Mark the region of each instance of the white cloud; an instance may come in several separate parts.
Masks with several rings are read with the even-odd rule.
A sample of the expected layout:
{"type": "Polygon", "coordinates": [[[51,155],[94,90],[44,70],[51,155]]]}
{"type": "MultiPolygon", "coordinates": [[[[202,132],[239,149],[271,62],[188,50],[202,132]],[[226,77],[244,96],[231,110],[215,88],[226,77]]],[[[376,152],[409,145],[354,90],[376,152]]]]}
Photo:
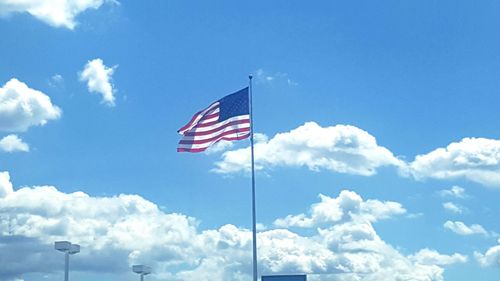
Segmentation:
{"type": "Polygon", "coordinates": [[[444,255],[439,253],[435,250],[427,249],[427,248],[421,250],[415,254],[409,257],[410,259],[420,264],[433,265],[439,265],[443,266],[458,263],[466,263],[468,259],[467,256],[456,253],[452,255],[444,255]]]}
{"type": "Polygon", "coordinates": [[[64,84],[64,79],[62,75],[58,74],[54,74],[49,80],[48,82],[49,86],[54,87],[58,87],[64,84]]]}
{"type": "MultiPolygon", "coordinates": [[[[488,249],[485,254],[482,254],[478,252],[475,252],[474,255],[479,264],[483,267],[496,267],[500,268],[500,246],[499,244],[488,249]]],[[[499,238],[498,243],[500,244],[500,240],[499,238]]]]}
{"type": "Polygon", "coordinates": [[[50,78],[54,81],[60,83],[58,82],[62,82],[64,81],[64,77],[63,79],[62,75],[59,74],[55,74],[50,78]]]}
{"type": "MultiPolygon", "coordinates": [[[[346,280],[439,280],[443,280],[442,274],[444,269],[438,264],[421,263],[419,260],[414,260],[412,255],[406,257],[399,252],[380,238],[373,227],[369,222],[351,221],[343,223],[335,224],[327,229],[319,229],[319,235],[317,238],[321,243],[327,246],[328,254],[335,253],[335,255],[331,256],[325,254],[319,256],[326,256],[320,260],[314,260],[321,266],[326,267],[331,266],[329,273],[336,272],[353,272],[358,273],[346,280]]],[[[450,260],[450,262],[457,262],[457,260],[450,260]]]]}
{"type": "MultiPolygon", "coordinates": [[[[151,202],[136,195],[121,195],[110,197],[93,197],[81,192],[66,194],[51,186],[26,187],[13,191],[8,172],[0,173],[0,259],[7,270],[0,273],[0,280],[14,280],[22,275],[35,272],[50,273],[60,268],[61,256],[51,248],[55,240],[69,240],[82,246],[82,252],[72,260],[72,269],[82,272],[108,272],[130,274],[130,265],[139,262],[151,265],[155,270],[151,280],[195,281],[202,275],[207,280],[249,280],[251,273],[251,231],[232,225],[225,225],[217,229],[199,230],[197,219],[181,214],[164,212],[151,202]]],[[[302,272],[321,275],[318,280],[332,280],[325,277],[335,273],[346,273],[357,281],[383,280],[392,281],[409,279],[419,281],[443,280],[444,265],[463,261],[455,254],[447,256],[429,250],[434,257],[424,259],[422,253],[406,256],[380,238],[369,221],[347,218],[342,222],[326,225],[311,236],[303,236],[285,229],[274,229],[258,233],[259,270],[262,274],[292,272],[302,272]]]]}
{"type": "Polygon", "coordinates": [[[268,229],[267,226],[261,223],[257,223],[256,226],[256,230],[259,232],[264,231],[268,229]]]}
{"type": "Polygon", "coordinates": [[[456,179],[463,178],[488,186],[500,188],[500,140],[481,138],[465,138],[458,142],[454,142],[450,144],[445,148],[439,148],[427,154],[418,155],[409,167],[410,173],[417,179],[433,178],[436,179],[456,179]]]}
{"type": "Polygon", "coordinates": [[[7,0],[3,1],[0,1],[0,16],[6,16],[18,13],[27,13],[48,24],[55,27],[64,27],[72,30],[77,24],[75,18],[81,13],[90,9],[97,9],[106,2],[113,3],[119,3],[114,0],[65,0],[51,1],[29,0],[15,1],[17,0],[7,0]]]}
{"type": "Polygon", "coordinates": [[[290,86],[296,86],[299,84],[298,83],[289,78],[288,74],[283,72],[269,73],[263,69],[261,69],[263,68],[256,70],[253,75],[257,84],[268,84],[279,81],[281,82],[285,82],[290,86]]]}
{"type": "Polygon", "coordinates": [[[257,143],[264,143],[268,141],[268,137],[264,134],[260,133],[255,133],[254,136],[254,142],[257,143]]]}
{"type": "Polygon", "coordinates": [[[473,224],[469,226],[465,225],[463,222],[459,221],[447,221],[443,224],[444,228],[448,229],[457,234],[462,235],[470,235],[479,234],[487,236],[489,234],[488,233],[481,225],[477,224],[473,224]]]}
{"type": "Polygon", "coordinates": [[[465,212],[465,211],[464,207],[457,205],[451,202],[446,202],[442,204],[443,208],[448,211],[452,213],[459,214],[461,214],[465,212]]]}
{"type": "Polygon", "coordinates": [[[111,82],[113,73],[118,66],[109,67],[105,66],[102,59],[98,58],[88,62],[85,66],[83,70],[79,75],[80,81],[87,83],[88,91],[92,93],[97,93],[101,95],[103,100],[100,102],[109,106],[115,106],[115,98],[114,94],[116,91],[113,87],[111,82]]]}
{"type": "Polygon", "coordinates": [[[463,199],[468,198],[468,194],[467,196],[465,189],[459,186],[454,186],[450,189],[446,190],[442,190],[438,192],[439,195],[443,197],[450,197],[459,199],[463,199]]]}
{"type": "MultiPolygon", "coordinates": [[[[335,172],[367,176],[374,175],[377,169],[384,166],[401,166],[405,163],[398,159],[386,148],[378,145],[375,138],[365,131],[353,126],[345,125],[338,125],[331,127],[322,127],[314,122],[308,122],[303,125],[288,132],[278,134],[268,141],[255,144],[256,169],[260,170],[280,166],[307,167],[311,170],[317,171],[323,169],[335,172]]],[[[229,151],[222,154],[222,160],[215,163],[214,172],[226,174],[250,170],[250,147],[229,151]]]]}
{"type": "MultiPolygon", "coordinates": [[[[375,175],[378,169],[385,166],[396,166],[401,176],[422,180],[429,178],[445,180],[460,179],[467,179],[487,186],[500,188],[500,140],[481,138],[465,138],[458,142],[451,143],[445,148],[439,148],[429,153],[416,156],[413,162],[406,162],[398,158],[388,149],[377,144],[376,138],[367,132],[354,126],[342,125],[323,127],[314,122],[308,122],[288,132],[280,133],[255,145],[256,169],[261,170],[271,169],[277,167],[307,167],[312,171],[327,170],[340,173],[368,176],[375,175]]],[[[222,159],[215,164],[214,172],[224,174],[246,172],[250,171],[250,147],[227,151],[222,155],[222,159]]],[[[451,189],[438,191],[439,196],[464,199],[468,197],[464,188],[454,185],[451,189]]]]}
{"type": "MultiPolygon", "coordinates": [[[[156,205],[136,195],[122,195],[111,197],[92,197],[82,192],[67,194],[58,191],[54,186],[44,186],[26,187],[15,191],[11,191],[11,184],[5,183],[9,173],[0,175],[0,187],[4,195],[0,200],[0,237],[9,235],[16,239],[27,240],[38,245],[50,244],[58,240],[70,240],[81,245],[83,250],[78,256],[79,263],[74,265],[77,270],[97,271],[104,264],[112,271],[129,270],[128,266],[134,262],[143,261],[159,262],[165,265],[178,262],[194,264],[197,257],[195,253],[200,245],[196,244],[197,235],[196,230],[197,222],[192,218],[179,214],[168,214],[161,212],[156,205]],[[195,243],[190,247],[185,247],[192,242],[195,243]]],[[[18,264],[19,272],[51,272],[58,263],[52,264],[52,248],[47,246],[45,252],[39,252],[33,257],[21,247],[11,252],[18,252],[15,257],[9,256],[10,247],[14,248],[18,245],[8,243],[0,255],[0,260],[18,264]],[[38,256],[37,263],[25,262],[38,256]]]]}
{"type": "Polygon", "coordinates": [[[16,135],[11,134],[5,137],[0,140],[0,151],[9,152],[9,153],[14,152],[20,151],[23,152],[28,152],[29,150],[29,145],[24,142],[16,135]]]}
{"type": "Polygon", "coordinates": [[[11,182],[10,181],[10,176],[8,172],[0,172],[0,198],[5,197],[13,193],[13,186],[11,182]]]}
{"type": "Polygon", "coordinates": [[[48,121],[58,119],[62,115],[60,108],[52,104],[50,98],[45,94],[37,90],[31,89],[25,83],[13,78],[0,88],[0,131],[17,132],[26,131],[29,127],[34,126],[45,125],[48,121]]]}
{"type": "Polygon", "coordinates": [[[217,153],[228,150],[229,148],[233,147],[233,143],[232,141],[228,141],[223,140],[219,141],[209,147],[208,148],[205,152],[205,154],[212,154],[217,153]]]}
{"type": "Polygon", "coordinates": [[[352,191],[342,190],[337,198],[332,198],[322,194],[319,195],[321,202],[312,205],[308,215],[304,214],[294,215],[290,215],[286,217],[275,220],[274,225],[281,227],[316,227],[325,224],[329,224],[343,220],[350,219],[359,219],[374,222],[381,219],[387,219],[397,215],[405,214],[406,210],[399,203],[390,201],[382,201],[369,199],[365,201],[356,193],[352,191]]]}

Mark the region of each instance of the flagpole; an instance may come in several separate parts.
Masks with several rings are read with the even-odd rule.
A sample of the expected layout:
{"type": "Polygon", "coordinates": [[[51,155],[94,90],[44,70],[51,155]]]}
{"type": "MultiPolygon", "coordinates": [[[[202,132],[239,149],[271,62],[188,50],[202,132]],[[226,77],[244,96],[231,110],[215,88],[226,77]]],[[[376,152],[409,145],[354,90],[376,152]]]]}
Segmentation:
{"type": "Polygon", "coordinates": [[[257,253],[256,217],[255,194],[255,180],[254,157],[254,141],[253,118],[253,107],[252,100],[253,102],[252,91],[252,80],[253,76],[249,74],[249,87],[250,121],[250,128],[251,132],[250,136],[251,146],[251,158],[252,180],[252,224],[253,258],[253,281],[257,281],[258,277],[257,266],[257,253]]]}

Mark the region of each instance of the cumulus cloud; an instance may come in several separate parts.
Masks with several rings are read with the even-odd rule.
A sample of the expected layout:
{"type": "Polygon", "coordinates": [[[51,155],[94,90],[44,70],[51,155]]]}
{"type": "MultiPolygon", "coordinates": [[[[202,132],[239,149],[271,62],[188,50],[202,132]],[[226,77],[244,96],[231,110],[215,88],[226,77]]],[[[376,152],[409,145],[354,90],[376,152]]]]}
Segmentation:
{"type": "Polygon", "coordinates": [[[457,179],[464,178],[474,182],[493,187],[500,188],[500,140],[481,138],[465,138],[458,142],[454,142],[450,144],[445,148],[439,148],[429,153],[416,156],[415,160],[409,165],[410,173],[417,179],[424,179],[428,178],[441,179],[457,179]]]}
{"type": "Polygon", "coordinates": [[[26,131],[29,127],[45,125],[48,121],[58,119],[62,114],[61,109],[53,104],[48,96],[40,91],[29,88],[25,83],[13,78],[0,88],[0,131],[15,132],[21,132],[26,131]]]}
{"type": "Polygon", "coordinates": [[[0,140],[0,151],[8,152],[10,153],[19,151],[22,152],[28,152],[29,150],[29,145],[24,142],[16,135],[11,134],[1,139],[0,140]]]}
{"type": "MultiPolygon", "coordinates": [[[[204,275],[207,280],[248,280],[251,275],[251,231],[229,224],[216,229],[199,230],[197,219],[181,214],[164,212],[153,203],[137,195],[120,195],[109,197],[93,197],[82,192],[64,193],[51,186],[24,187],[13,191],[8,172],[2,172],[0,177],[0,259],[9,270],[0,272],[0,280],[14,280],[24,273],[49,273],[60,268],[60,255],[51,248],[55,240],[69,240],[82,246],[82,252],[72,260],[72,269],[85,272],[98,272],[129,273],[131,264],[140,262],[151,265],[155,270],[151,280],[193,281],[204,275]]],[[[259,271],[264,274],[290,272],[301,272],[320,275],[317,280],[329,280],[329,274],[345,273],[357,280],[383,280],[392,281],[409,279],[418,281],[443,280],[444,265],[463,261],[456,253],[449,256],[429,250],[432,257],[424,258],[422,252],[406,256],[380,238],[369,220],[357,220],[348,217],[344,221],[325,225],[310,236],[303,236],[286,229],[273,229],[258,233],[259,271]]]]}
{"type": "Polygon", "coordinates": [[[474,255],[479,264],[483,267],[495,267],[500,268],[500,238],[498,241],[499,245],[494,246],[488,249],[484,254],[477,252],[474,253],[474,255]]]}
{"type": "MultiPolygon", "coordinates": [[[[67,194],[58,191],[55,187],[47,186],[24,187],[13,192],[8,173],[3,172],[0,176],[0,220],[0,236],[11,236],[29,239],[30,243],[39,243],[40,249],[45,248],[45,252],[38,253],[38,256],[53,257],[52,247],[41,247],[59,240],[70,240],[81,245],[83,250],[78,256],[79,263],[74,264],[75,270],[102,271],[118,272],[124,270],[128,271],[130,264],[138,262],[158,262],[164,265],[179,263],[192,264],[196,262],[195,251],[202,245],[190,244],[197,239],[196,227],[197,223],[193,218],[179,214],[168,214],[161,212],[156,205],[136,195],[120,195],[112,197],[92,197],[82,192],[67,194]],[[106,269],[102,268],[105,263],[106,269]]],[[[19,262],[23,259],[29,259],[31,254],[27,253],[17,254],[18,260],[14,260],[8,253],[21,251],[17,249],[10,251],[8,246],[7,250],[0,253],[0,260],[26,265],[16,274],[32,272],[49,272],[55,269],[54,265],[42,258],[36,263],[19,262]]]]}
{"type": "Polygon", "coordinates": [[[456,253],[452,255],[444,255],[439,253],[435,250],[425,248],[414,254],[410,256],[410,259],[420,264],[435,265],[439,265],[443,266],[458,263],[467,263],[468,257],[464,255],[456,253]]]}
{"type": "Polygon", "coordinates": [[[460,221],[446,221],[443,226],[447,229],[452,231],[453,232],[460,235],[471,235],[478,234],[487,236],[489,234],[488,233],[481,225],[477,224],[473,224],[469,226],[460,221]]]}
{"type": "Polygon", "coordinates": [[[68,0],[50,1],[28,0],[19,1],[11,0],[0,1],[0,16],[6,16],[18,13],[27,13],[48,24],[55,27],[64,27],[72,30],[77,24],[75,18],[81,13],[90,9],[97,9],[107,2],[110,3],[119,3],[114,0],[68,0]]]}
{"type": "Polygon", "coordinates": [[[308,215],[304,214],[294,215],[290,215],[286,217],[275,220],[274,225],[280,227],[315,227],[330,223],[348,219],[359,219],[374,222],[381,219],[387,219],[397,215],[405,214],[406,211],[400,203],[389,201],[382,201],[369,199],[365,201],[355,192],[347,190],[342,190],[337,198],[332,198],[322,194],[319,195],[321,202],[312,205],[308,215]]]}
{"type": "MultiPolygon", "coordinates": [[[[356,127],[347,125],[338,125],[330,127],[322,127],[314,122],[308,122],[303,125],[288,132],[278,134],[269,140],[255,144],[255,161],[257,170],[288,166],[295,167],[306,167],[313,171],[326,170],[335,172],[367,176],[374,175],[378,168],[385,166],[403,166],[404,162],[395,157],[387,148],[378,145],[375,138],[367,132],[356,127]]],[[[214,172],[225,174],[246,171],[250,170],[250,147],[228,151],[222,155],[222,159],[215,164],[214,172]]]]}
{"type": "Polygon", "coordinates": [[[460,199],[464,199],[468,197],[468,196],[466,193],[465,189],[459,186],[454,186],[450,189],[444,190],[439,191],[438,194],[442,197],[450,197],[460,199]]]}
{"type": "Polygon", "coordinates": [[[113,73],[118,66],[109,67],[105,66],[101,58],[96,58],[96,59],[89,61],[85,66],[82,72],[79,73],[79,77],[80,81],[87,83],[88,91],[92,93],[96,93],[102,96],[101,104],[102,103],[108,106],[115,106],[115,97],[114,95],[116,91],[113,87],[111,82],[113,73]]]}
{"type": "Polygon", "coordinates": [[[8,172],[0,172],[0,198],[5,197],[13,193],[13,186],[11,182],[10,181],[10,176],[8,172]]]}
{"type": "MultiPolygon", "coordinates": [[[[255,145],[256,170],[267,170],[278,167],[306,167],[314,171],[327,170],[339,173],[367,176],[375,175],[378,169],[385,166],[396,166],[400,175],[406,177],[411,177],[417,180],[424,180],[428,178],[444,180],[465,179],[491,187],[500,188],[500,140],[481,138],[465,138],[458,142],[453,142],[445,148],[439,148],[426,154],[417,155],[413,162],[406,162],[398,158],[388,149],[377,144],[376,138],[367,132],[354,126],[342,125],[323,127],[314,122],[308,122],[288,132],[279,133],[269,139],[265,136],[265,140],[255,145]]],[[[224,174],[246,172],[250,171],[250,147],[223,152],[220,160],[215,163],[214,172],[224,174]]],[[[438,191],[439,196],[461,199],[468,198],[464,188],[454,185],[451,189],[438,191]]],[[[453,207],[449,203],[446,207],[453,207]]]]}
{"type": "Polygon", "coordinates": [[[205,152],[205,154],[212,154],[217,153],[228,150],[229,149],[232,147],[233,147],[233,142],[229,141],[228,141],[223,140],[219,141],[209,147],[208,148],[205,152]]]}
{"type": "Polygon", "coordinates": [[[463,207],[451,202],[446,202],[442,204],[443,208],[448,211],[452,213],[459,214],[461,214],[465,212],[465,211],[464,207],[463,207]]]}
{"type": "MultiPolygon", "coordinates": [[[[443,269],[440,265],[414,260],[412,256],[404,256],[393,247],[382,240],[373,227],[371,223],[358,221],[347,221],[347,222],[334,225],[326,229],[318,229],[319,234],[317,239],[329,249],[329,253],[336,253],[332,256],[325,254],[322,262],[315,260],[319,265],[327,268],[331,266],[328,273],[336,272],[353,272],[358,273],[353,276],[349,276],[348,280],[442,280],[443,269]],[[328,262],[332,257],[336,262],[328,262]]],[[[450,258],[450,264],[455,261],[450,258]]],[[[323,280],[332,280],[330,279],[320,279],[323,280]]]]}

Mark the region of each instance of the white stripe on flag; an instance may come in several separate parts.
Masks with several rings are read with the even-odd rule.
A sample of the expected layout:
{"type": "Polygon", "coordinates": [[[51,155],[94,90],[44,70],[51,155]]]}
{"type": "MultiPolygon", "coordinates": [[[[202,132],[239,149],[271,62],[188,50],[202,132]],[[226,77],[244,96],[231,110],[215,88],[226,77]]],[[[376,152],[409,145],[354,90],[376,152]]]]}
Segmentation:
{"type": "Polygon", "coordinates": [[[181,140],[182,141],[200,141],[210,139],[229,131],[239,129],[251,128],[249,123],[245,123],[243,124],[235,124],[227,127],[218,131],[205,135],[184,136],[181,140]]]}

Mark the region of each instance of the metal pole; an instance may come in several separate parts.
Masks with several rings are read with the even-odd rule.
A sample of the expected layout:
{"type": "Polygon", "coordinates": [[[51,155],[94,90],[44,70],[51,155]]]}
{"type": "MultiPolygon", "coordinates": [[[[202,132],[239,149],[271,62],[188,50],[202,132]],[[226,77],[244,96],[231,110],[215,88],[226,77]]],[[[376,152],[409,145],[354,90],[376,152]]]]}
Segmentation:
{"type": "Polygon", "coordinates": [[[65,254],[65,279],[63,280],[68,281],[69,279],[69,251],[66,251],[65,254]]]}
{"type": "Polygon", "coordinates": [[[144,275],[142,272],[140,275],[140,281],[144,281],[144,275]]]}
{"type": "Polygon", "coordinates": [[[257,266],[257,248],[256,222],[255,185],[255,181],[254,158],[254,139],[253,120],[252,97],[252,80],[253,76],[249,74],[249,93],[250,115],[250,119],[251,133],[250,137],[251,145],[251,157],[252,179],[252,227],[253,249],[253,281],[257,281],[258,277],[257,266]]]}

